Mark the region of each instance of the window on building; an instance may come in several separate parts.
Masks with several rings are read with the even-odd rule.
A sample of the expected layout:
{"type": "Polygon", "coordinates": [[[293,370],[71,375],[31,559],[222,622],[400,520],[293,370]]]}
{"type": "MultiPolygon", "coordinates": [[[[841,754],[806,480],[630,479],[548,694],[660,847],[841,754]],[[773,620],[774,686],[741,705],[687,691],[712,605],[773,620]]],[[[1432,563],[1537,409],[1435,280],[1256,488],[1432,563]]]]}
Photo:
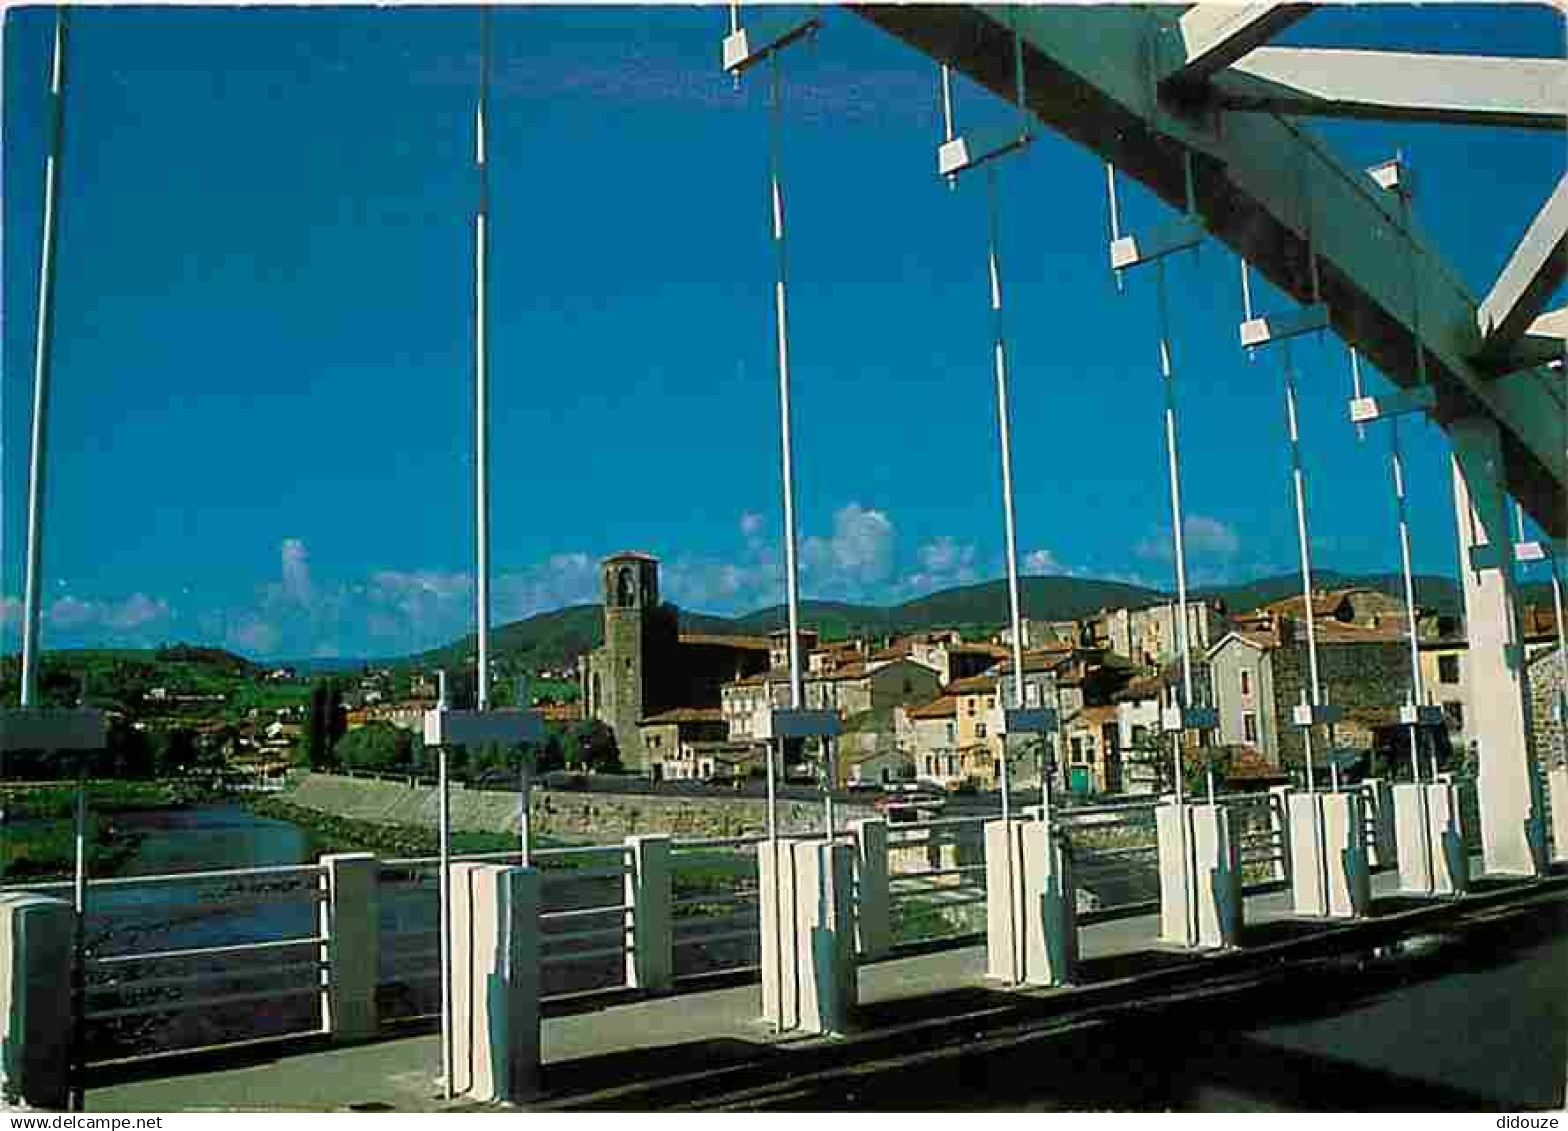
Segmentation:
{"type": "Polygon", "coordinates": [[[1457,684],[1460,680],[1460,657],[1456,654],[1438,656],[1438,674],[1440,683],[1449,684],[1457,684]]]}
{"type": "Polygon", "coordinates": [[[976,725],[976,734],[977,738],[986,738],[986,726],[983,722],[976,725]]]}
{"type": "Polygon", "coordinates": [[[968,714],[971,716],[975,715],[977,711],[977,706],[975,698],[970,698],[966,700],[968,714]]]}
{"type": "Polygon", "coordinates": [[[1254,743],[1258,742],[1257,727],[1257,715],[1252,712],[1245,712],[1242,717],[1244,742],[1254,743]]]}
{"type": "Polygon", "coordinates": [[[955,723],[948,723],[946,726],[946,737],[948,742],[951,743],[956,740],[955,727],[955,723]]]}
{"type": "Polygon", "coordinates": [[[1464,730],[1464,714],[1463,703],[1458,701],[1446,701],[1442,703],[1444,717],[1449,729],[1458,730],[1464,730]]]}
{"type": "Polygon", "coordinates": [[[1142,747],[1147,743],[1148,731],[1147,726],[1136,724],[1132,727],[1131,734],[1131,738],[1132,744],[1136,747],[1142,747]]]}
{"type": "Polygon", "coordinates": [[[1080,736],[1075,736],[1070,739],[1071,761],[1075,763],[1081,763],[1086,761],[1084,746],[1084,739],[1080,736]]]}
{"type": "Polygon", "coordinates": [[[1027,707],[1034,708],[1040,706],[1040,688],[1038,684],[1026,684],[1025,691],[1025,702],[1027,707]]]}
{"type": "Polygon", "coordinates": [[[1251,692],[1251,675],[1250,671],[1244,669],[1240,671],[1240,689],[1242,696],[1250,696],[1251,692]]]}

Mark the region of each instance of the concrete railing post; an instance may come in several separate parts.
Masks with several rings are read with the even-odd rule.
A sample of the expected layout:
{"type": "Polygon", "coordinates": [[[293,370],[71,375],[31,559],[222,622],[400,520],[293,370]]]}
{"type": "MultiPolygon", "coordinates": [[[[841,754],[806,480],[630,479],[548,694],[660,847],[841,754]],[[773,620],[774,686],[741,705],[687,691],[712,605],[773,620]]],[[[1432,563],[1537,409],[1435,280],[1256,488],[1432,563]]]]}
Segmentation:
{"type": "Polygon", "coordinates": [[[1289,785],[1270,787],[1269,792],[1269,821],[1270,831],[1278,849],[1278,855],[1273,864],[1273,879],[1277,882],[1289,882],[1291,878],[1290,870],[1291,856],[1289,811],[1291,790],[1289,785]]]}
{"type": "Polygon", "coordinates": [[[1370,876],[1366,860],[1365,818],[1361,794],[1352,792],[1336,793],[1297,793],[1289,798],[1292,891],[1295,914],[1323,918],[1354,918],[1366,915],[1370,905],[1370,876]]]}
{"type": "Polygon", "coordinates": [[[63,1109],[67,1103],[72,1047],[71,979],[75,912],[70,902],[28,893],[0,894],[0,1108],[16,1101],[30,1108],[63,1109]]]}
{"type": "Polygon", "coordinates": [[[451,1086],[453,1095],[480,1102],[527,1100],[537,1091],[540,1065],[539,869],[463,863],[452,866],[451,887],[452,1043],[451,1086]]]}
{"type": "Polygon", "coordinates": [[[987,976],[1008,985],[1061,985],[1071,982],[1077,963],[1076,891],[1070,851],[1043,821],[993,820],[984,825],[987,902],[987,976]]]}
{"type": "Polygon", "coordinates": [[[630,865],[625,880],[625,900],[631,946],[626,956],[626,979],[628,987],[655,993],[669,992],[673,987],[673,865],[670,838],[666,835],[637,835],[625,837],[630,865]]]}
{"type": "Polygon", "coordinates": [[[845,1032],[857,1002],[854,909],[851,891],[854,863],[851,845],[812,840],[759,845],[758,855],[761,904],[762,996],[764,1018],[780,1030],[823,1034],[845,1032]]]}
{"type": "Polygon", "coordinates": [[[891,947],[888,827],[885,819],[872,818],[852,821],[850,827],[855,838],[856,852],[855,868],[859,893],[855,916],[859,957],[863,960],[871,960],[884,956],[891,947]]]}
{"type": "Polygon", "coordinates": [[[1156,811],[1161,910],[1161,939],[1165,942],[1192,948],[1222,948],[1239,946],[1243,915],[1239,846],[1233,831],[1230,812],[1220,805],[1161,804],[1156,811]]]}
{"type": "Polygon", "coordinates": [[[323,900],[320,911],[323,958],[328,974],[321,998],[323,1029],[336,1041],[355,1041],[373,1039],[378,1029],[376,990],[379,972],[379,860],[371,853],[325,855],[320,859],[323,900]]]}
{"type": "Polygon", "coordinates": [[[1568,862],[1568,765],[1561,764],[1551,768],[1547,775],[1551,807],[1553,844],[1552,858],[1555,863],[1568,862]]]}

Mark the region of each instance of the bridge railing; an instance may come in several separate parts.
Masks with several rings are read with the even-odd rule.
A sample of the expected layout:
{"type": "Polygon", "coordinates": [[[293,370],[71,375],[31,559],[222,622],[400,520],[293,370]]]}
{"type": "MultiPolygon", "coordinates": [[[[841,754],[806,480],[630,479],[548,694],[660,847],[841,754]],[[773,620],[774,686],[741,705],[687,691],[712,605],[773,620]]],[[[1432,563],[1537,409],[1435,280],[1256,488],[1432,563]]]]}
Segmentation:
{"type": "MultiPolygon", "coordinates": [[[[245,1039],[315,1033],[322,1030],[321,992],[325,969],[321,908],[324,898],[319,864],[99,879],[88,883],[83,921],[83,1010],[86,1044],[94,1061],[219,1045],[241,1030],[245,1039]]],[[[72,887],[67,881],[13,885],[9,887],[70,899],[72,887]]]]}
{"type": "MultiPolygon", "coordinates": [[[[341,1031],[329,1005],[348,980],[375,997],[369,1025],[434,1015],[439,1011],[438,857],[389,858],[327,857],[319,864],[93,880],[87,888],[85,1011],[92,1059],[102,1060],[279,1035],[341,1031]],[[347,859],[370,872],[365,886],[334,884],[335,869],[347,859]],[[362,924],[373,906],[373,930],[343,933],[356,916],[362,924]],[[351,936],[376,955],[347,953],[351,936]]],[[[750,973],[761,957],[758,855],[764,836],[699,838],[629,837],[624,843],[540,849],[532,855],[541,876],[541,991],[544,998],[620,988],[668,992],[710,973],[750,973]]],[[[899,943],[962,943],[984,933],[987,894],[984,827],[996,814],[980,813],[895,824],[870,819],[842,835],[856,844],[857,922],[883,916],[877,938],[861,937],[862,954],[873,959],[899,943]]],[[[1145,911],[1160,898],[1155,812],[1163,798],[1059,808],[1053,815],[1074,856],[1083,919],[1145,911]]],[[[1245,887],[1254,889],[1287,879],[1284,788],[1264,794],[1223,795],[1240,848],[1245,887]]],[[[454,862],[516,862],[517,852],[454,855],[454,862]]],[[[45,881],[15,887],[70,898],[69,884],[45,881]]]]}
{"type": "Polygon", "coordinates": [[[760,903],[757,846],[767,841],[763,835],[676,841],[672,844],[671,944],[673,955],[673,975],[676,980],[706,974],[757,969],[760,959],[760,903]]]}
{"type": "Polygon", "coordinates": [[[888,882],[887,903],[893,944],[920,943],[971,936],[985,929],[986,871],[984,852],[984,826],[995,814],[978,814],[888,825],[888,882]]]}

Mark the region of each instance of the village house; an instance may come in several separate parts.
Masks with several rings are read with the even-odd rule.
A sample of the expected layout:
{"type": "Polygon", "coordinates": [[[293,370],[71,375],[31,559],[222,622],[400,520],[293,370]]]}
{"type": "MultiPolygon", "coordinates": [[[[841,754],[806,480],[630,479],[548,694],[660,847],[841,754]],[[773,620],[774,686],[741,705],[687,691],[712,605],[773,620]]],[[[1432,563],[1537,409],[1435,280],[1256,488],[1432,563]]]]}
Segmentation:
{"type": "Polygon", "coordinates": [[[949,631],[914,635],[898,638],[887,647],[872,654],[870,664],[875,666],[907,658],[928,668],[935,673],[941,686],[982,673],[993,667],[1008,654],[1007,649],[991,644],[971,644],[963,642],[957,633],[949,631]]]}
{"type": "MultiPolygon", "coordinates": [[[[841,719],[882,708],[928,700],[940,689],[934,672],[908,658],[880,664],[858,661],[815,673],[803,673],[802,688],[805,709],[837,711],[841,719]]],[[[778,668],[728,683],[722,689],[721,707],[731,741],[753,739],[762,732],[760,714],[770,708],[786,708],[790,702],[790,681],[788,668],[778,668]]]]}
{"type": "Polygon", "coordinates": [[[1071,793],[1082,796],[1100,793],[1113,793],[1122,791],[1122,772],[1119,741],[1117,705],[1112,704],[1084,706],[1063,722],[1063,736],[1065,748],[1065,787],[1071,793]]]}
{"type": "Polygon", "coordinates": [[[682,707],[669,710],[643,719],[639,725],[642,745],[647,754],[651,774],[654,780],[704,780],[713,775],[713,759],[711,749],[699,752],[697,747],[728,743],[727,729],[722,711],[717,708],[682,707]]]}
{"type": "Polygon", "coordinates": [[[916,770],[914,757],[899,741],[895,716],[898,707],[884,707],[853,716],[846,720],[837,747],[836,767],[839,786],[885,786],[914,779],[916,770]]]}
{"type": "MultiPolygon", "coordinates": [[[[1309,676],[1304,626],[1290,617],[1276,615],[1274,632],[1243,629],[1230,632],[1210,649],[1207,657],[1219,724],[1216,743],[1258,751],[1269,766],[1288,770],[1304,766],[1304,742],[1300,728],[1293,724],[1293,711],[1308,690],[1309,676]]],[[[1371,749],[1397,721],[1398,706],[1406,701],[1410,688],[1408,640],[1400,624],[1371,626],[1320,619],[1316,625],[1320,674],[1326,701],[1345,709],[1347,718],[1334,735],[1340,748],[1371,749]]],[[[1314,745],[1315,765],[1326,765],[1329,745],[1324,735],[1314,745]]]]}
{"type": "Polygon", "coordinates": [[[958,749],[957,728],[957,698],[945,693],[925,704],[894,708],[895,732],[897,746],[914,763],[916,779],[948,788],[961,784],[965,778],[965,768],[958,749]]]}
{"type": "MultiPolygon", "coordinates": [[[[1181,647],[1180,624],[1175,600],[1140,608],[1123,608],[1105,611],[1094,618],[1096,642],[1144,667],[1162,665],[1179,656],[1181,647]]],[[[1194,655],[1199,655],[1233,626],[1227,617],[1223,602],[1215,600],[1189,600],[1187,607],[1189,646],[1194,655]]]]}

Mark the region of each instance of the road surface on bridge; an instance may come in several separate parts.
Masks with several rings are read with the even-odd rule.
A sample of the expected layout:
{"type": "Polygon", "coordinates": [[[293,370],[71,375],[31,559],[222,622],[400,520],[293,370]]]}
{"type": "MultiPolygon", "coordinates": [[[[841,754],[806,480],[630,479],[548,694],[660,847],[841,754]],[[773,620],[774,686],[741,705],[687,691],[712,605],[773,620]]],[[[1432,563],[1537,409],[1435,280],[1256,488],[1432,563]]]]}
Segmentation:
{"type": "Polygon", "coordinates": [[[731,1097],[723,1106],[773,1110],[1108,1110],[1291,1111],[1562,1110],[1568,1063],[1568,901],[1560,897],[1527,915],[1505,910],[1458,931],[1419,937],[1398,951],[1291,965],[1235,990],[1199,993],[1109,1021],[999,1036],[968,1046],[913,1055],[900,1062],[864,1065],[817,1080],[797,1080],[751,1096],[731,1097]]]}

